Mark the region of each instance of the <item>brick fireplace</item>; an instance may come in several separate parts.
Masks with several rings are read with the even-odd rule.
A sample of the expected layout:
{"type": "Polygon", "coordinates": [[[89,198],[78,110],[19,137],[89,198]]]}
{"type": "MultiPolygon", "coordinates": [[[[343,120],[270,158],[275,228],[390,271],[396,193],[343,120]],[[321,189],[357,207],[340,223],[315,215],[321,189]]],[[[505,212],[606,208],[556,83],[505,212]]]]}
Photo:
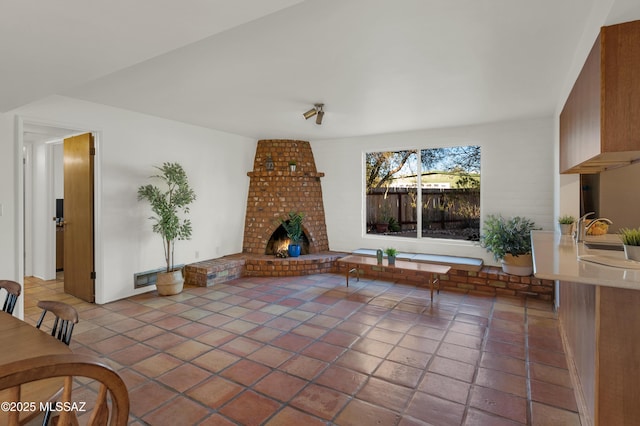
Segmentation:
{"type": "Polygon", "coordinates": [[[317,172],[310,142],[294,140],[260,140],[257,144],[253,170],[246,174],[250,177],[243,243],[243,253],[258,255],[273,254],[274,248],[274,238],[279,238],[280,219],[287,219],[289,211],[301,212],[305,214],[303,225],[305,244],[303,254],[315,254],[329,251],[320,178],[325,174],[317,172]],[[296,171],[291,171],[289,165],[291,161],[296,162],[296,171]]]}

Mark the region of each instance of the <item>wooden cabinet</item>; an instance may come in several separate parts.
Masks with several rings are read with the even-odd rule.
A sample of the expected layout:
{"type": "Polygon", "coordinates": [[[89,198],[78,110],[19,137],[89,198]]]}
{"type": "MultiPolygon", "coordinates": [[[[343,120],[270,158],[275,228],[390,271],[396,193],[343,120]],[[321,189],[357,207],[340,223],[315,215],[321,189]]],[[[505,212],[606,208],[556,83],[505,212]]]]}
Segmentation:
{"type": "Polygon", "coordinates": [[[640,365],[638,358],[640,351],[640,309],[640,290],[615,288],[562,281],[560,285],[560,319],[563,335],[570,361],[577,373],[578,379],[574,385],[578,388],[578,402],[584,425],[606,426],[611,425],[637,425],[640,417],[640,365]]]}
{"type": "Polygon", "coordinates": [[[629,164],[640,157],[640,20],[606,27],[603,27],[580,73],[560,115],[560,173],[596,173],[611,167],[616,167],[629,164]]]}

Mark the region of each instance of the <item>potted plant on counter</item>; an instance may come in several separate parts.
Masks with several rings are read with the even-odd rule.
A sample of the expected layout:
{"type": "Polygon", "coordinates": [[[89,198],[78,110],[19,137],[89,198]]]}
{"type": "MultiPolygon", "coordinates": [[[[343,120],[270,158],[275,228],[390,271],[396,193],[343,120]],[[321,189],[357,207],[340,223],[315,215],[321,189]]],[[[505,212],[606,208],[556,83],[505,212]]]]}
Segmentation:
{"type": "Polygon", "coordinates": [[[289,257],[296,257],[300,256],[301,250],[300,243],[303,233],[302,224],[304,217],[304,213],[296,212],[290,212],[287,219],[280,220],[282,226],[285,230],[290,241],[288,248],[289,257]]]}
{"type": "Polygon", "coordinates": [[[184,281],[181,270],[174,270],[174,250],[176,241],[190,239],[192,232],[191,221],[187,218],[181,219],[180,215],[189,213],[189,205],[197,198],[190,186],[186,174],[182,166],[177,163],[166,162],[161,166],[154,166],[160,173],[150,177],[161,181],[161,187],[149,184],[138,187],[138,200],[147,200],[154,215],[149,218],[153,221],[152,231],[159,234],[162,238],[166,264],[166,272],[158,273],[156,283],[159,295],[168,295],[179,294],[182,290],[184,281]]]}
{"type": "Polygon", "coordinates": [[[627,260],[640,261],[640,228],[622,228],[620,231],[621,237],[624,247],[625,256],[627,260]]]}
{"type": "Polygon", "coordinates": [[[484,222],[483,233],[480,239],[481,245],[494,255],[495,260],[502,260],[502,267],[504,272],[514,275],[525,276],[531,275],[533,271],[533,265],[531,251],[531,231],[537,229],[533,221],[527,218],[518,216],[508,219],[503,218],[501,215],[489,215],[484,222]]]}
{"type": "Polygon", "coordinates": [[[571,235],[573,227],[574,222],[575,224],[575,219],[573,216],[569,215],[564,215],[560,217],[559,217],[558,221],[560,229],[561,235],[571,235]]]}

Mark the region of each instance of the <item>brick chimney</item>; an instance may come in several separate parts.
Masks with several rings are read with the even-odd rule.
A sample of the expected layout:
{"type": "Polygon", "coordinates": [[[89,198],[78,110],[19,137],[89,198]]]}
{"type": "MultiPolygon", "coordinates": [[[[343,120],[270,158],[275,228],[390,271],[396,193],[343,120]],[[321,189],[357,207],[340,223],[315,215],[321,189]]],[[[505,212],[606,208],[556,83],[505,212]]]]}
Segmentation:
{"type": "Polygon", "coordinates": [[[243,253],[265,255],[271,238],[280,226],[280,220],[287,218],[290,211],[305,213],[303,228],[308,245],[308,254],[315,254],[329,250],[320,178],[325,174],[317,172],[310,143],[306,141],[290,140],[260,140],[257,144],[253,170],[247,173],[250,178],[243,242],[243,253]],[[296,171],[290,171],[289,162],[296,162],[296,171]]]}

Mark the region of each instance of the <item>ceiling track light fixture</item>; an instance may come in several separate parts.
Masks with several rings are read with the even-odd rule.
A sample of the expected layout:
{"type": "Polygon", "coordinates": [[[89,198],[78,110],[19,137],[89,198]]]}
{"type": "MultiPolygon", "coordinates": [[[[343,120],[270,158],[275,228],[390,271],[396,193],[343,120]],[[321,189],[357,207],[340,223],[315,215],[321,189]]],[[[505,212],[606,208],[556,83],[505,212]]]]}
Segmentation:
{"type": "Polygon", "coordinates": [[[316,103],[313,108],[303,113],[304,118],[307,119],[312,118],[310,117],[316,116],[316,124],[320,125],[321,124],[323,119],[324,113],[323,109],[324,105],[323,103],[316,103]]]}

